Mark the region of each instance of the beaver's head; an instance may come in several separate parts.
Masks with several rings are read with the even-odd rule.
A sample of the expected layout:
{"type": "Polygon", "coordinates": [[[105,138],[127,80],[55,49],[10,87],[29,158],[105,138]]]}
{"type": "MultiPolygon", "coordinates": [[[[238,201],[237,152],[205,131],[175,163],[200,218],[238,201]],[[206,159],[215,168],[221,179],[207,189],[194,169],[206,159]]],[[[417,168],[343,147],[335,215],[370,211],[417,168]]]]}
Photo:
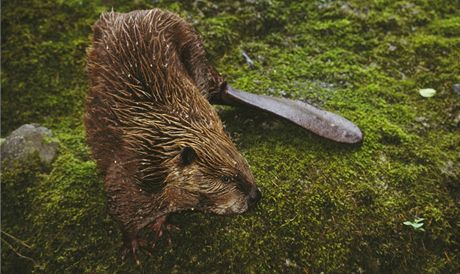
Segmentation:
{"type": "Polygon", "coordinates": [[[165,193],[170,206],[182,209],[191,208],[195,208],[199,210],[223,215],[244,213],[258,202],[261,197],[261,193],[255,183],[255,180],[247,163],[230,140],[225,134],[213,135],[213,138],[206,138],[206,135],[201,136],[199,142],[194,142],[187,144],[183,144],[178,154],[168,162],[169,166],[175,166],[167,176],[165,193]]]}

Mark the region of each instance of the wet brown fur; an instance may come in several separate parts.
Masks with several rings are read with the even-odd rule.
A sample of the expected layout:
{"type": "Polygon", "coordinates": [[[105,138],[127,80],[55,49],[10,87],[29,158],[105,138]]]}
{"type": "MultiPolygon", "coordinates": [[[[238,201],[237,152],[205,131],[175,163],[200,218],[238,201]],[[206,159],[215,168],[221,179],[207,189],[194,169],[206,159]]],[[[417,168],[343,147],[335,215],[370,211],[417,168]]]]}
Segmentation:
{"type": "Polygon", "coordinates": [[[88,66],[90,81],[90,89],[86,101],[85,123],[88,143],[99,168],[105,172],[105,188],[108,198],[109,212],[120,224],[127,240],[134,240],[141,229],[155,223],[169,213],[191,208],[223,214],[241,213],[247,210],[246,198],[251,189],[255,188],[254,179],[246,162],[224,131],[220,119],[208,100],[226,85],[223,79],[208,62],[200,38],[190,25],[172,13],[155,9],[125,13],[104,13],[93,27],[94,34],[92,46],[88,53],[88,66]]]}

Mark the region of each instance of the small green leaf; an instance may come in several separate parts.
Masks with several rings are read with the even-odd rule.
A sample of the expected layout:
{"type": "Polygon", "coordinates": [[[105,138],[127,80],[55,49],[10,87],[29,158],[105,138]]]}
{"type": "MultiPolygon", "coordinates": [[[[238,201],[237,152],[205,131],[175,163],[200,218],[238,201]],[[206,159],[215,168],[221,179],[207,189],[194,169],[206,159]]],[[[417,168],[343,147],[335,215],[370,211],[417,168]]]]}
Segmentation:
{"type": "Polygon", "coordinates": [[[412,222],[408,221],[403,222],[404,225],[412,225],[412,222]]]}
{"type": "Polygon", "coordinates": [[[413,224],[411,224],[413,228],[414,226],[414,229],[417,229],[423,226],[425,224],[421,223],[412,223],[413,224]]]}
{"type": "Polygon", "coordinates": [[[436,94],[436,90],[435,90],[431,88],[428,88],[424,89],[420,89],[419,92],[421,96],[428,98],[434,96],[436,94]]]}

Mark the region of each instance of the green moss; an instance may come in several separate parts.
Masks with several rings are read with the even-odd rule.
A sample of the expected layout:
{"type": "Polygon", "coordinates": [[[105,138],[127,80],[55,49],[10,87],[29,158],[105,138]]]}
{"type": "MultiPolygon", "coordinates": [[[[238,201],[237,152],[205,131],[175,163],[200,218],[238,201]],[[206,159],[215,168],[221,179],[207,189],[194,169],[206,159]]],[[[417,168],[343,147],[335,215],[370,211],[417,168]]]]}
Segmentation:
{"type": "Polygon", "coordinates": [[[460,35],[460,18],[457,14],[449,18],[441,19],[436,20],[430,23],[429,28],[432,32],[445,36],[450,37],[459,37],[460,35]]]}
{"type": "Polygon", "coordinates": [[[186,2],[156,1],[155,6],[173,10],[194,24],[203,35],[211,58],[233,86],[250,92],[305,100],[343,115],[356,123],[364,132],[364,143],[356,146],[337,145],[269,115],[242,108],[219,107],[219,111],[228,131],[250,164],[263,194],[263,199],[255,211],[242,216],[222,217],[197,213],[187,213],[173,216],[172,221],[182,229],[172,236],[172,246],[162,240],[150,257],[142,255],[142,266],[120,260],[121,235],[116,225],[106,213],[102,179],[89,155],[82,126],[83,100],[87,83],[85,71],[85,50],[90,40],[90,26],[102,11],[114,8],[119,11],[153,7],[149,1],[7,1],[2,8],[2,127],[4,136],[22,123],[39,122],[52,128],[61,145],[59,157],[48,171],[35,161],[10,169],[2,168],[2,229],[31,245],[30,250],[7,238],[21,253],[32,258],[34,262],[19,257],[8,247],[2,246],[2,269],[5,273],[34,272],[56,273],[77,272],[127,273],[150,272],[250,272],[254,273],[291,272],[459,272],[460,250],[460,169],[458,121],[460,106],[451,85],[460,82],[459,6],[451,1],[306,1],[302,2],[258,1],[186,2]],[[424,218],[424,232],[414,230],[402,223],[417,217],[424,218]],[[439,91],[433,98],[422,98],[418,93],[419,88],[429,88],[439,91]],[[241,55],[243,49],[255,62],[255,69],[249,69],[241,55]]]}

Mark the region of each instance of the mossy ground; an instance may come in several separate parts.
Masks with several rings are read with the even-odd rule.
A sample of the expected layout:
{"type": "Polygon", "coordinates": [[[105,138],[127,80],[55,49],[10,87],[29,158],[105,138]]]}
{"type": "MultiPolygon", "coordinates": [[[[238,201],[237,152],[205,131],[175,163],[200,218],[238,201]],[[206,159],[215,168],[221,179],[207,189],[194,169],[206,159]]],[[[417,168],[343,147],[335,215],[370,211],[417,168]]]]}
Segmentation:
{"type": "Polygon", "coordinates": [[[23,123],[38,122],[52,129],[60,143],[60,155],[50,170],[31,161],[30,165],[2,171],[2,230],[21,239],[32,247],[27,248],[2,234],[2,273],[42,272],[47,273],[90,272],[94,273],[183,272],[205,273],[268,272],[460,272],[460,250],[460,97],[452,91],[453,84],[460,82],[460,5],[455,1],[406,1],[402,0],[360,1],[222,1],[214,3],[199,1],[182,4],[169,1],[27,1],[2,2],[2,138],[23,123]],[[121,235],[116,225],[106,213],[102,179],[89,155],[82,126],[83,100],[87,85],[85,70],[85,51],[89,44],[92,24],[100,13],[113,8],[117,11],[159,7],[177,12],[196,27],[203,35],[211,58],[233,86],[250,92],[301,99],[338,113],[355,122],[365,133],[364,144],[356,146],[339,145],[320,138],[266,114],[238,108],[220,108],[219,112],[229,132],[250,164],[264,196],[256,211],[242,216],[223,217],[194,213],[173,216],[173,221],[182,228],[172,236],[172,246],[163,241],[156,247],[152,257],[142,256],[142,266],[120,260],[121,235]],[[402,222],[424,217],[424,231],[417,231],[402,222]],[[428,99],[418,95],[418,88],[436,88],[437,95],[428,99]],[[255,60],[256,69],[249,69],[241,56],[242,49],[255,60]],[[3,240],[34,261],[18,257],[3,240]]]}

